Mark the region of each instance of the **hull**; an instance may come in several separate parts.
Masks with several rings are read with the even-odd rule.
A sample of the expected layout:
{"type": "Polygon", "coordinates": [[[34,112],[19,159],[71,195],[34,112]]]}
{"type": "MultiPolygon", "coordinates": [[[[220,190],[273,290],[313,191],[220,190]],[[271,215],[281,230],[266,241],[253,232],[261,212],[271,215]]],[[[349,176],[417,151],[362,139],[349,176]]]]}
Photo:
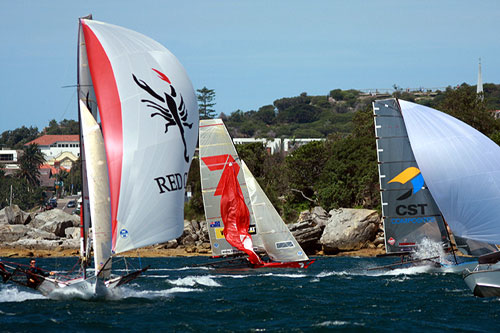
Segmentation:
{"type": "Polygon", "coordinates": [[[212,267],[218,269],[227,269],[231,270],[238,269],[249,269],[272,268],[292,268],[307,269],[316,259],[307,260],[303,261],[283,262],[276,262],[272,261],[268,262],[262,262],[262,264],[253,264],[246,258],[234,258],[230,259],[222,260],[211,263],[193,266],[196,267],[212,267]]]}
{"type": "Polygon", "coordinates": [[[67,281],[63,281],[51,278],[43,278],[42,282],[37,285],[34,289],[46,296],[54,295],[60,292],[65,293],[76,293],[88,296],[92,298],[95,297],[104,297],[109,294],[111,290],[127,283],[137,278],[149,268],[149,266],[143,269],[135,271],[129,274],[113,278],[109,280],[105,281],[96,277],[86,278],[88,279],[79,278],[67,281]]]}
{"type": "Polygon", "coordinates": [[[429,272],[448,273],[452,273],[461,274],[468,270],[472,270],[478,265],[477,260],[473,260],[465,261],[469,258],[457,257],[458,263],[455,263],[451,256],[448,260],[440,262],[438,257],[433,258],[414,260],[406,260],[392,264],[371,268],[367,270],[384,270],[405,269],[417,267],[428,267],[429,272]]]}
{"type": "Polygon", "coordinates": [[[478,266],[475,270],[467,272],[464,276],[464,280],[467,285],[471,290],[475,296],[480,297],[500,297],[500,265],[495,265],[491,266],[478,266]]]}

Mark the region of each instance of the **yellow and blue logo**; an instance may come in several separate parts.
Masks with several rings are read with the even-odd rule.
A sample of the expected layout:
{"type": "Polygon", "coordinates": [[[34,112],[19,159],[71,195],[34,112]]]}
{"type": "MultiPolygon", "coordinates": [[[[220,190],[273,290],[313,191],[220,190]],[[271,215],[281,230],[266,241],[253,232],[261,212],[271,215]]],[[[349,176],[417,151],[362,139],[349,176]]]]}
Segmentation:
{"type": "Polygon", "coordinates": [[[424,180],[422,175],[419,169],[415,167],[409,167],[403,171],[396,176],[387,183],[397,182],[401,184],[406,184],[409,180],[412,184],[413,188],[396,199],[400,200],[408,199],[407,198],[421,190],[424,185],[424,180]]]}

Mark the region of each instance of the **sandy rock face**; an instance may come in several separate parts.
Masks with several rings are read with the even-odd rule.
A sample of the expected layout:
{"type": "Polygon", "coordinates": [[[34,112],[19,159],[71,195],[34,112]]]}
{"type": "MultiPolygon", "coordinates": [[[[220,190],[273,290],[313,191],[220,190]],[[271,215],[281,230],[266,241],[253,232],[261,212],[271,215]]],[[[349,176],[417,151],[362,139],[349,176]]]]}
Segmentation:
{"type": "Polygon", "coordinates": [[[321,244],[325,253],[336,253],[340,251],[347,251],[358,250],[362,248],[370,242],[374,240],[379,229],[380,221],[378,214],[375,210],[359,209],[344,209],[333,210],[329,212],[331,216],[320,239],[321,244]]]}

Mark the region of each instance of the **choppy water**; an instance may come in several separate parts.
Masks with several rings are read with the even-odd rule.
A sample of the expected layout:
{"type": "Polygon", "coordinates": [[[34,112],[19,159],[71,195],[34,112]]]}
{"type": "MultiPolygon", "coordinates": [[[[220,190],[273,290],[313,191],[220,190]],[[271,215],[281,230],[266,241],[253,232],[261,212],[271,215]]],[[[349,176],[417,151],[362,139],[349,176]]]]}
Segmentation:
{"type": "MultiPolygon", "coordinates": [[[[147,275],[124,287],[110,299],[86,300],[70,295],[59,295],[57,300],[46,298],[31,290],[10,284],[0,284],[0,331],[169,331],[316,331],[335,330],[358,331],[439,331],[457,329],[464,331],[497,331],[500,327],[500,298],[482,299],[473,297],[460,275],[428,272],[422,268],[402,269],[389,272],[368,272],[365,268],[391,263],[392,259],[360,258],[320,258],[307,270],[290,269],[244,270],[231,272],[202,268],[189,268],[190,265],[206,262],[210,258],[193,257],[189,258],[142,258],[142,265],[152,265],[147,275]]],[[[39,259],[38,264],[47,269],[56,270],[59,266],[69,268],[75,263],[73,258],[58,259],[39,259]]],[[[131,259],[137,267],[137,259],[131,259]]],[[[27,263],[28,259],[17,261],[27,263]]]]}

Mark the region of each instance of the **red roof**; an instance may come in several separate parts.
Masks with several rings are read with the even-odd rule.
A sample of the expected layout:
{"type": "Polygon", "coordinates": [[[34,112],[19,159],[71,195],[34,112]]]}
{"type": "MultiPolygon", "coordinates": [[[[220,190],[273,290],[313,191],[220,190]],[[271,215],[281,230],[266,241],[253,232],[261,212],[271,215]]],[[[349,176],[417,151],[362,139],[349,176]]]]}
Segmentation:
{"type": "Polygon", "coordinates": [[[79,142],[79,135],[44,135],[40,137],[25,144],[25,146],[33,144],[37,144],[40,146],[47,146],[53,144],[57,142],[79,142]]]}

